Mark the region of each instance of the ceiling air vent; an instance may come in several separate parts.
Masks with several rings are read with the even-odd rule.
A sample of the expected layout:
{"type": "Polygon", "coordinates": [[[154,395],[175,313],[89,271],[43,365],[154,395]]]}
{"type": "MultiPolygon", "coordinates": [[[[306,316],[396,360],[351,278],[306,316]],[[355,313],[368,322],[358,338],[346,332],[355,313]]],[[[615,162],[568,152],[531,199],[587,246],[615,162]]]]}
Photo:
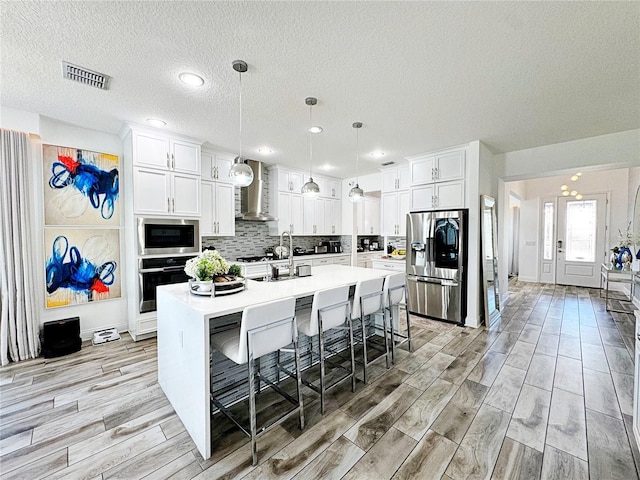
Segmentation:
{"type": "Polygon", "coordinates": [[[386,161],[388,162],[384,162],[379,165],[383,166],[388,166],[393,165],[396,163],[393,161],[386,161]]]}
{"type": "Polygon", "coordinates": [[[108,85],[111,77],[101,73],[97,72],[63,61],[62,63],[63,67],[63,77],[67,79],[71,80],[90,86],[104,90],[108,90],[108,85]]]}

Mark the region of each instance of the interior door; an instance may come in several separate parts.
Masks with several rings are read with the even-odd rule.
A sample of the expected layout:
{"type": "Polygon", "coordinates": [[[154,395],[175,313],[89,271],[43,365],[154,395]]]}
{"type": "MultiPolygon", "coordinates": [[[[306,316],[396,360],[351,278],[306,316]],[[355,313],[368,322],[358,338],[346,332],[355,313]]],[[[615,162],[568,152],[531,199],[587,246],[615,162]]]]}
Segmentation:
{"type": "Polygon", "coordinates": [[[604,239],[605,235],[606,195],[602,194],[584,195],[583,199],[577,200],[573,197],[559,197],[558,202],[556,257],[556,283],[566,285],[598,288],[600,284],[600,265],[605,259],[604,239]]]}

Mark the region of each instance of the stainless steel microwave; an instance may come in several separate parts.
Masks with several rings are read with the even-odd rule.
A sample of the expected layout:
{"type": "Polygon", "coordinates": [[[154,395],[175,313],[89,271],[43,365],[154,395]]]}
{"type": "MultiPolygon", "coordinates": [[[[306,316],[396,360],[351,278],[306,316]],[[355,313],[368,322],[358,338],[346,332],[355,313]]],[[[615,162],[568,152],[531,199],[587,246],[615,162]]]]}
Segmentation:
{"type": "Polygon", "coordinates": [[[181,254],[194,253],[199,253],[200,247],[199,220],[148,218],[137,217],[137,232],[138,254],[143,255],[181,254]]]}

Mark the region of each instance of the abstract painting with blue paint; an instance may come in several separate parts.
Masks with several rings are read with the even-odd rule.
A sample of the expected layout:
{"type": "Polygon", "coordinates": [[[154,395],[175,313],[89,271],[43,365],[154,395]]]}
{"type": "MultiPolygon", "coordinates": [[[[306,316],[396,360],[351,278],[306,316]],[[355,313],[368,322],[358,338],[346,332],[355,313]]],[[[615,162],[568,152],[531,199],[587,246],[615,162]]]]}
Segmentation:
{"type": "Polygon", "coordinates": [[[117,267],[119,260],[119,230],[70,230],[65,233],[48,228],[45,233],[48,254],[45,267],[46,291],[47,295],[46,304],[47,308],[105,300],[120,297],[120,281],[117,267]]]}
{"type": "Polygon", "coordinates": [[[119,189],[119,156],[73,148],[43,145],[43,154],[45,177],[45,225],[119,225],[118,207],[119,189]]]}

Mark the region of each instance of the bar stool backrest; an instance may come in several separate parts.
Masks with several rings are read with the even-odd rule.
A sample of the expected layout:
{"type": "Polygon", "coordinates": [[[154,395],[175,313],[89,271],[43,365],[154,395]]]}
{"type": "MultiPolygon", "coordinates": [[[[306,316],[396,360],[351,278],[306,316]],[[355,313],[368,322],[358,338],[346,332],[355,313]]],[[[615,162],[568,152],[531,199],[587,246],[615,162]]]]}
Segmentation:
{"type": "Polygon", "coordinates": [[[318,335],[319,331],[318,314],[320,312],[322,323],[323,332],[324,331],[343,325],[348,317],[349,307],[348,301],[349,291],[349,285],[317,291],[314,295],[310,319],[310,335],[318,335]]]}
{"type": "Polygon", "coordinates": [[[382,291],[384,278],[383,277],[360,281],[356,285],[354,296],[351,319],[355,319],[366,316],[378,311],[382,309],[382,291]],[[361,302],[362,304],[362,313],[361,310],[361,302]]]}
{"type": "Polygon", "coordinates": [[[405,273],[394,273],[396,274],[391,274],[386,277],[384,282],[383,295],[384,306],[387,307],[399,304],[402,300],[404,293],[404,288],[406,281],[406,277],[405,273]]]}
{"type": "Polygon", "coordinates": [[[252,357],[255,359],[290,345],[298,337],[297,329],[295,323],[295,298],[289,296],[288,298],[247,307],[243,311],[240,330],[239,355],[241,361],[246,364],[248,357],[248,343],[251,342],[252,357]]]}

